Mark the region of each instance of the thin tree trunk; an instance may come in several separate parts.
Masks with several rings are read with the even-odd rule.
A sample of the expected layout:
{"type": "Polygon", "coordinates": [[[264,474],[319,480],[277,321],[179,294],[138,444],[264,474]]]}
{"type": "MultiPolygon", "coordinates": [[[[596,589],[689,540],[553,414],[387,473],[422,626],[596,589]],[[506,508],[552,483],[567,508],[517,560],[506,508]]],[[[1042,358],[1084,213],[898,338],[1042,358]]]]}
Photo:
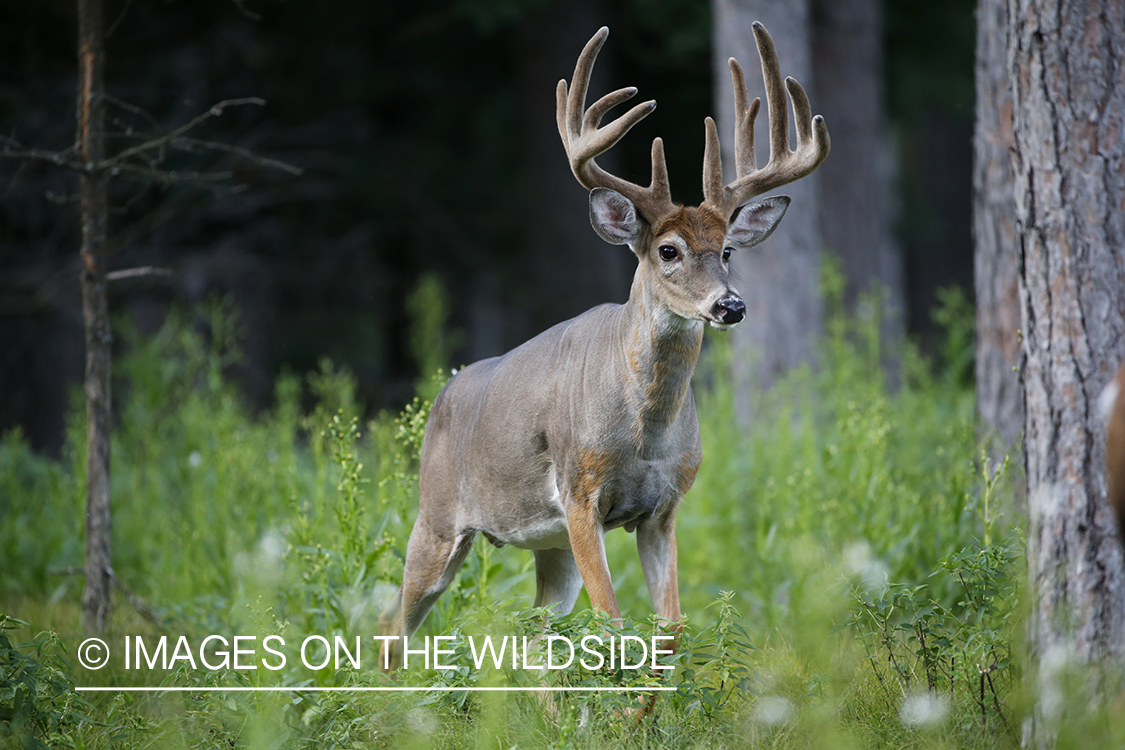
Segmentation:
{"type": "MultiPolygon", "coordinates": [[[[822,329],[822,303],[819,287],[821,248],[818,173],[813,174],[785,187],[784,192],[794,199],[783,221],[768,241],[748,252],[736,254],[733,265],[738,287],[747,307],[746,320],[732,332],[735,351],[735,379],[740,417],[750,419],[749,395],[768,385],[787,370],[811,359],[814,343],[822,329]]],[[[763,103],[756,130],[759,166],[764,165],[769,144],[764,90],[751,24],[761,20],[776,43],[782,75],[795,77],[807,90],[815,113],[820,111],[812,75],[810,11],[808,0],[713,0],[715,105],[724,158],[725,180],[733,178],[733,110],[732,87],[727,59],[734,56],[744,66],[749,97],[761,96],[763,103]]]]}
{"type": "Polygon", "coordinates": [[[1025,727],[1025,740],[1036,747],[1052,744],[1058,703],[1044,698],[1056,689],[1053,664],[1087,665],[1096,686],[1102,665],[1119,664],[1125,645],[1125,573],[1113,519],[1104,501],[1104,430],[1096,414],[1095,401],[1125,353],[1125,137],[1125,4],[1115,0],[1071,4],[1060,0],[1009,0],[1009,62],[1014,101],[1016,233],[1023,356],[1022,376],[1025,393],[1025,447],[1029,518],[1027,550],[1033,607],[1028,620],[1030,656],[1038,665],[1039,701],[1025,727]]]}
{"type": "Polygon", "coordinates": [[[1013,146],[1011,85],[1008,77],[1007,44],[1008,31],[1007,0],[980,0],[977,11],[976,86],[976,110],[974,140],[973,197],[974,277],[976,301],[976,377],[977,409],[984,427],[999,438],[1001,451],[1014,449],[1023,430],[1023,394],[1016,370],[1020,362],[1018,281],[1014,222],[1015,212],[1011,150],[1013,146]]]}
{"type": "Polygon", "coordinates": [[[81,282],[86,345],[85,391],[87,398],[87,412],[86,583],[83,596],[84,624],[88,631],[99,632],[105,628],[111,609],[111,526],[109,480],[110,465],[111,343],[104,267],[108,216],[105,174],[95,167],[104,159],[104,28],[102,0],[79,0],[79,75],[77,147],[88,169],[81,173],[79,191],[82,233],[82,262],[81,282]]]}

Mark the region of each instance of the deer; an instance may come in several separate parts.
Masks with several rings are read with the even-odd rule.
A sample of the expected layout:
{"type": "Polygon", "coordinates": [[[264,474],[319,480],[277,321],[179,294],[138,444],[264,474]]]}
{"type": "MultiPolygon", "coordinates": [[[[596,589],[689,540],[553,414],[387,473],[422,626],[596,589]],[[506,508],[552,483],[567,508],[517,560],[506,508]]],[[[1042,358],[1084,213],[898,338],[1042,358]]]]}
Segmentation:
{"type": "Polygon", "coordinates": [[[691,381],[700,354],[705,326],[727,331],[745,318],[746,306],[731,282],[730,257],[767,239],[782,218],[791,200],[782,195],[750,200],[809,174],[826,158],[831,142],[822,116],[813,116],[806,92],[794,78],[782,79],[773,40],[759,22],[752,25],[763,72],[769,125],[769,162],[757,169],[753,130],[761,99],[749,102],[742,69],[735,59],[728,60],[735,91],[735,180],[724,185],[718,134],[713,118],[705,118],[704,200],[697,208],[672,202],[662,140],[651,143],[651,183],[645,188],[604,171],[595,160],[656,108],[655,100],[638,104],[603,126],[607,112],[638,94],[635,86],[616,90],[585,107],[591,72],[609,31],[602,26],[580,52],[569,89],[565,79],[557,83],[557,125],[572,173],[589,193],[590,221],[595,232],[610,245],[628,245],[638,262],[626,304],[604,304],[552,327],[505,354],[473,363],[454,374],[434,401],[426,425],[419,463],[419,512],[408,541],[402,585],[380,618],[382,667],[390,672],[401,665],[402,648],[455,577],[479,533],[494,545],[531,549],[535,559],[536,605],[558,615],[571,612],[584,585],[592,605],[617,621],[621,616],[605,553],[604,534],[618,527],[634,533],[644,576],[661,625],[675,632],[682,619],[677,578],[676,513],[702,462],[702,446],[691,381]],[[790,148],[786,90],[795,116],[796,148],[790,148]]]}
{"type": "Polygon", "coordinates": [[[1098,402],[1098,410],[1104,424],[1106,445],[1105,472],[1107,491],[1107,498],[1115,516],[1120,538],[1125,540],[1125,365],[1122,365],[1101,393],[1098,402]]]}

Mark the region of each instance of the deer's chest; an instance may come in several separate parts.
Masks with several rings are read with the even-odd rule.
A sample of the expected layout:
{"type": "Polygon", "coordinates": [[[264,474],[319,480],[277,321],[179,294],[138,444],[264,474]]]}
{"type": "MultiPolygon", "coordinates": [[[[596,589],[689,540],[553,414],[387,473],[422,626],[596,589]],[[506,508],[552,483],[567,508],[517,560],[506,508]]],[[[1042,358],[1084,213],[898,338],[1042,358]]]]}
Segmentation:
{"type": "Polygon", "coordinates": [[[674,509],[676,504],[691,485],[699,465],[699,453],[693,450],[650,459],[623,457],[619,454],[591,450],[580,452],[572,478],[569,495],[573,502],[597,502],[605,530],[622,527],[631,532],[643,521],[674,509]]]}

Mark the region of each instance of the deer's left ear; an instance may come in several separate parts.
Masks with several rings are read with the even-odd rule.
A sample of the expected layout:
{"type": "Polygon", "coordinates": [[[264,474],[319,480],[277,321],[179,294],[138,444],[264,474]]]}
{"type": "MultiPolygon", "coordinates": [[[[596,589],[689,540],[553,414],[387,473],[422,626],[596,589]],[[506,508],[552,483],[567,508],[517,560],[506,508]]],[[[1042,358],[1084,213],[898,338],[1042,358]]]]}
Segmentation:
{"type": "Polygon", "coordinates": [[[592,190],[589,197],[591,224],[601,238],[612,245],[632,245],[639,236],[642,224],[634,205],[629,199],[614,190],[599,187],[592,190]]]}
{"type": "Polygon", "coordinates": [[[730,221],[727,238],[729,242],[741,249],[749,248],[765,240],[774,230],[786,212],[791,200],[787,195],[769,197],[760,201],[745,204],[736,209],[730,221]]]}

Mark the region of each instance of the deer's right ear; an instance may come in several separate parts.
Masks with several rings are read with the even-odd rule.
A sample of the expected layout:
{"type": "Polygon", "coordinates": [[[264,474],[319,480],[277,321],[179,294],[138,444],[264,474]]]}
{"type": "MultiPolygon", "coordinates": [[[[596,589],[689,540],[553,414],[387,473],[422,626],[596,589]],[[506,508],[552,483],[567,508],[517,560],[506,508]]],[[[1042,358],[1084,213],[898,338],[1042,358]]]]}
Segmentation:
{"type": "Polygon", "coordinates": [[[592,226],[601,238],[612,245],[631,245],[636,241],[643,226],[634,205],[629,199],[614,190],[598,187],[590,191],[590,218],[592,226]]]}
{"type": "Polygon", "coordinates": [[[759,201],[743,205],[736,210],[729,223],[727,240],[737,247],[748,248],[758,244],[770,236],[784,215],[791,201],[788,196],[779,195],[769,197],[759,201]]]}

